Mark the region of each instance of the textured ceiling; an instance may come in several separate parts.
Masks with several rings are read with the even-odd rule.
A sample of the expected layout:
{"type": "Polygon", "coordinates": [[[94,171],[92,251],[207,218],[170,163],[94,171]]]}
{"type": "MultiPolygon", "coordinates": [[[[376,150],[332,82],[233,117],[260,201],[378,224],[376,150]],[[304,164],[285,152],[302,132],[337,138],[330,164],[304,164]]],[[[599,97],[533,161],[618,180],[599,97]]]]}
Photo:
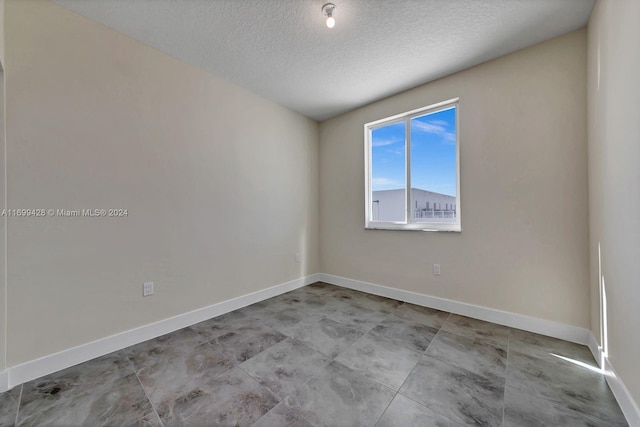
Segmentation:
{"type": "Polygon", "coordinates": [[[321,12],[322,0],[54,0],[66,7],[183,61],[192,64],[311,118],[322,120],[421,84],[579,28],[586,25],[594,0],[336,0],[336,28],[327,29],[321,12]]]}

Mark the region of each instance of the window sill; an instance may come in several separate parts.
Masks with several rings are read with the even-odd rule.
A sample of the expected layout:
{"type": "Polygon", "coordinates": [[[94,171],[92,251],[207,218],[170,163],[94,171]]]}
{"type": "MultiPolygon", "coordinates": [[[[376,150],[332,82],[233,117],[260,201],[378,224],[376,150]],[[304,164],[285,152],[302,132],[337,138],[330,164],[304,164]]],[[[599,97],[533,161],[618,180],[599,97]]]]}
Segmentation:
{"type": "Polygon", "coordinates": [[[462,231],[460,225],[455,225],[450,227],[444,228],[435,228],[432,226],[425,224],[385,224],[375,225],[369,224],[365,226],[365,230],[380,230],[403,231],[436,232],[440,232],[461,233],[462,231]]]}

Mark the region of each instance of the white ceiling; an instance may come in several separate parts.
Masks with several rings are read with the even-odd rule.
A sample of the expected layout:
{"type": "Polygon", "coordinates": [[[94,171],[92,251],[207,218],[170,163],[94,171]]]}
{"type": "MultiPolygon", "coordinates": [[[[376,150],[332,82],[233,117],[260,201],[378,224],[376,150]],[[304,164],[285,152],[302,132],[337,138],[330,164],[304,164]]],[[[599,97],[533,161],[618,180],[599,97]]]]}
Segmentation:
{"type": "Polygon", "coordinates": [[[183,61],[194,65],[309,117],[320,121],[374,101],[584,26],[587,21],[595,0],[334,0],[336,25],[332,30],[326,28],[321,10],[324,0],[54,0],[66,7],[183,61]]]}

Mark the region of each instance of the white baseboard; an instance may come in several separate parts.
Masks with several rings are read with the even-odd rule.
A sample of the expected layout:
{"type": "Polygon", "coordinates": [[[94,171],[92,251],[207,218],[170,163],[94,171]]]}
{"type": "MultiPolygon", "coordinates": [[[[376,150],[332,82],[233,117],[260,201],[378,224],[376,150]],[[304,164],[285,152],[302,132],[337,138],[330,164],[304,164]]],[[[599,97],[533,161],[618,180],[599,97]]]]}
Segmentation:
{"type": "Polygon", "coordinates": [[[0,373],[0,393],[23,383],[78,364],[177,330],[246,306],[319,281],[319,273],[307,276],[219,303],[126,331],[34,360],[12,367],[0,373]]]}
{"type": "Polygon", "coordinates": [[[417,293],[347,278],[320,273],[320,280],[327,283],[403,301],[419,305],[437,309],[528,331],[569,341],[584,345],[588,345],[590,330],[557,322],[490,308],[417,293]]]}
{"type": "Polygon", "coordinates": [[[602,370],[604,362],[603,356],[598,342],[593,333],[589,332],[589,340],[587,345],[598,365],[602,370]]]}
{"type": "Polygon", "coordinates": [[[606,378],[607,382],[623,412],[628,422],[631,427],[640,427],[640,410],[630,393],[609,361],[609,359],[605,357],[603,370],[607,373],[606,378]]]}
{"type": "Polygon", "coordinates": [[[604,371],[606,380],[620,407],[630,427],[640,427],[640,409],[623,382],[611,364],[608,358],[603,355],[600,347],[594,335],[590,332],[589,343],[589,348],[600,367],[604,371]]]}

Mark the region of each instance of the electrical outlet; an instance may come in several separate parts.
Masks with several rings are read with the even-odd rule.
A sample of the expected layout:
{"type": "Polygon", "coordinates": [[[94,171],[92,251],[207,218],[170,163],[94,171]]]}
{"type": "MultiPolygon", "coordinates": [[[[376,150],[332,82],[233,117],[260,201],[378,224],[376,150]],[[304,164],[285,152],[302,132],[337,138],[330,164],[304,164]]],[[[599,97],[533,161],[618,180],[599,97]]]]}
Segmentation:
{"type": "Polygon", "coordinates": [[[296,253],[295,255],[295,259],[296,263],[300,263],[301,261],[301,255],[300,253],[296,253]]]}
{"type": "Polygon", "coordinates": [[[439,276],[441,274],[440,265],[441,264],[433,264],[433,275],[439,276]]]}
{"type": "Polygon", "coordinates": [[[145,282],[143,286],[143,295],[144,297],[153,295],[154,291],[154,283],[152,282],[145,282]]]}

